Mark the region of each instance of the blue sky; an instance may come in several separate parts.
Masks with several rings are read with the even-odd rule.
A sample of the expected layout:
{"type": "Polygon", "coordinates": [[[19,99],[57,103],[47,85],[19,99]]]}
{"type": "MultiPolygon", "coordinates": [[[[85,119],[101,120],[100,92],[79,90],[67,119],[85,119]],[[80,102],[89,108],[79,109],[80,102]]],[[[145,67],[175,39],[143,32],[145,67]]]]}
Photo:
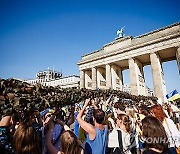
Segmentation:
{"type": "MultiPolygon", "coordinates": [[[[124,1],[116,0],[73,0],[20,0],[1,0],[0,3],[0,73],[1,78],[17,77],[18,78],[35,78],[35,73],[41,70],[47,69],[48,67],[53,68],[58,71],[62,71],[66,76],[73,74],[79,75],[79,70],[77,64],[83,54],[99,49],[106,43],[113,41],[116,36],[116,31],[125,25],[125,35],[129,35],[136,36],[176,22],[180,21],[180,14],[179,12],[180,0],[153,0],[149,1],[141,0],[128,0],[124,1]]],[[[177,66],[175,61],[170,61],[172,62],[163,63],[163,66],[167,88],[167,92],[177,89],[180,93],[180,79],[177,66]]],[[[152,82],[151,67],[149,66],[144,68],[147,85],[152,88],[153,87],[152,82]]],[[[124,82],[129,83],[129,72],[124,70],[124,82]]]]}

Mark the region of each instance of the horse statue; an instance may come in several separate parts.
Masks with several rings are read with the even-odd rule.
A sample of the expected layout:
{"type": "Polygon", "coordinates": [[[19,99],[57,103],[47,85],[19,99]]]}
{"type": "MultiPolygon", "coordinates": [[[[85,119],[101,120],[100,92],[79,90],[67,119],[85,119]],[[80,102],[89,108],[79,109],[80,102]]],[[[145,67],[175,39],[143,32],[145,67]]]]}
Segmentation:
{"type": "Polygon", "coordinates": [[[118,38],[121,38],[125,36],[124,31],[125,26],[123,27],[119,30],[118,29],[117,34],[118,38]]]}

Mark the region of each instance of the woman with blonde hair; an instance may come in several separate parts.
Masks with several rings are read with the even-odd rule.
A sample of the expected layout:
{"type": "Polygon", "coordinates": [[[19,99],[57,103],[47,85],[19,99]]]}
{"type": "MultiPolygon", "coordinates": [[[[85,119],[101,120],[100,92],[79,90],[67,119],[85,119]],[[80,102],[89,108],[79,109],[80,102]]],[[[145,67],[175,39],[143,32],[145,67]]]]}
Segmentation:
{"type": "Polygon", "coordinates": [[[81,149],[79,145],[78,147],[78,140],[75,134],[70,130],[67,130],[63,132],[60,139],[61,139],[61,153],[64,154],[79,154],[81,153],[81,149]]]}
{"type": "Polygon", "coordinates": [[[20,124],[15,132],[13,142],[16,152],[16,154],[41,154],[40,148],[39,145],[38,137],[35,129],[32,124],[33,123],[27,122],[25,123],[23,122],[21,123],[20,124]]]}

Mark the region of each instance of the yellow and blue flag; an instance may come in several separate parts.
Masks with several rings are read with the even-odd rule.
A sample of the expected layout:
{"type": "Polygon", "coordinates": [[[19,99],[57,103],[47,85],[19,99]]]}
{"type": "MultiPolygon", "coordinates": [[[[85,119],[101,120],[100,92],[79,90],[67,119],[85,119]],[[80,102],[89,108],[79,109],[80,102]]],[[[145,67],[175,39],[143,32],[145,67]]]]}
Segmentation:
{"type": "Polygon", "coordinates": [[[179,94],[178,93],[176,89],[174,90],[173,91],[166,95],[167,100],[168,99],[175,95],[175,94],[179,94]]]}
{"type": "Polygon", "coordinates": [[[166,97],[168,100],[169,101],[173,101],[179,98],[180,98],[180,94],[178,93],[176,89],[174,90],[168,94],[167,93],[166,97]]]}

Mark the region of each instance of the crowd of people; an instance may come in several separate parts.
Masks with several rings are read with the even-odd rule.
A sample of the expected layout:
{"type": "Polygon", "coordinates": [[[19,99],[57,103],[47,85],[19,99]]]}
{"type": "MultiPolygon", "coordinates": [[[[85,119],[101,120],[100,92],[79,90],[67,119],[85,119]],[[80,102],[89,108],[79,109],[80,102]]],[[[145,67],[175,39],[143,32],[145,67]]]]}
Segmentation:
{"type": "Polygon", "coordinates": [[[13,79],[6,80],[0,79],[0,153],[7,154],[58,154],[144,154],[178,154],[180,146],[180,110],[175,102],[158,103],[156,97],[136,96],[120,91],[112,90],[107,90],[67,89],[62,89],[59,87],[44,87],[40,85],[33,86],[13,79]]]}

